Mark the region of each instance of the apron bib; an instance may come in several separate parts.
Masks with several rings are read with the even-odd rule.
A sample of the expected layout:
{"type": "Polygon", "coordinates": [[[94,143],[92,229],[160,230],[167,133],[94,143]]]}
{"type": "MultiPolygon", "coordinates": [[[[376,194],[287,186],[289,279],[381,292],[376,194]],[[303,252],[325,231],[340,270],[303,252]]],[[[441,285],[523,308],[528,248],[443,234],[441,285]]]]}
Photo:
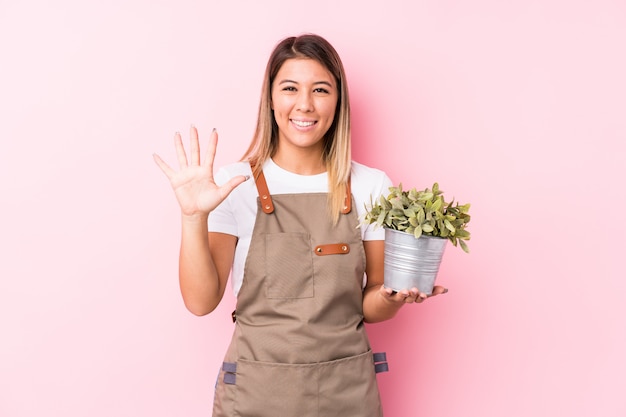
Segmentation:
{"type": "Polygon", "coordinates": [[[259,194],[257,215],[244,271],[244,278],[237,300],[235,330],[216,387],[213,417],[381,417],[382,413],[375,373],[387,370],[384,354],[372,354],[363,323],[362,287],[365,265],[365,254],[349,188],[344,211],[337,225],[331,223],[327,215],[327,193],[270,195],[262,171],[256,181],[259,194]]]}

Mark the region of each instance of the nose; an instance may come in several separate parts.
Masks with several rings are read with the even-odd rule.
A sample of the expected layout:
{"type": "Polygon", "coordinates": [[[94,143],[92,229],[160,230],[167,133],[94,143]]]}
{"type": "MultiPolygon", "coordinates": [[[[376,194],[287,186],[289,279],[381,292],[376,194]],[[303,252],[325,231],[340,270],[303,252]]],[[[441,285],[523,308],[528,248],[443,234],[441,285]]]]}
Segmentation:
{"type": "Polygon", "coordinates": [[[314,110],[314,107],[312,97],[310,93],[306,91],[301,91],[299,95],[298,96],[297,106],[297,110],[304,112],[310,112],[314,110]]]}

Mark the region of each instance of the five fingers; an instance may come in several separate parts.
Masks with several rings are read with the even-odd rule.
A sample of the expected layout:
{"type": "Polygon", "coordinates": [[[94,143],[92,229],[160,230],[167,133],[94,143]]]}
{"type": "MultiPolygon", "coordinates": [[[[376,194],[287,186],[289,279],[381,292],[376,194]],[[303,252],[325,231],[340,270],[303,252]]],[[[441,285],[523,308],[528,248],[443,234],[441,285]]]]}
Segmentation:
{"type": "MultiPolygon", "coordinates": [[[[199,136],[197,128],[192,125],[190,129],[190,159],[191,163],[189,163],[180,132],[175,132],[174,140],[179,169],[183,169],[190,165],[194,165],[199,166],[201,161],[200,156],[199,136]]],[[[215,157],[217,142],[217,131],[213,128],[210,138],[204,161],[202,162],[202,166],[209,169],[209,172],[212,172],[214,157],[215,157]]],[[[153,154],[154,160],[167,177],[171,179],[175,172],[159,155],[153,154]]]]}

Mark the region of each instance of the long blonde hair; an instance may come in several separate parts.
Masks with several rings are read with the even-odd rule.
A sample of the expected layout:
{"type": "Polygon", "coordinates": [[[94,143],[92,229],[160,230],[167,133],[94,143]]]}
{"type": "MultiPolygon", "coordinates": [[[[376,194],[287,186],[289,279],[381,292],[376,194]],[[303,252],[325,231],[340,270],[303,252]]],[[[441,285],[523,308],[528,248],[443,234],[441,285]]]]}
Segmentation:
{"type": "Polygon", "coordinates": [[[324,138],[323,159],[327,170],[329,194],[328,199],[328,207],[331,220],[336,223],[343,208],[346,191],[351,169],[351,150],[350,107],[347,83],[343,65],[337,52],[328,41],[318,35],[306,34],[300,36],[287,38],[278,43],[271,54],[266,67],[255,133],[250,145],[242,159],[250,161],[254,168],[254,179],[258,176],[264,163],[275,154],[278,142],[278,128],[271,106],[271,91],[274,80],[281,67],[287,59],[302,58],[312,59],[323,65],[334,77],[338,87],[339,95],[333,122],[324,138]]]}

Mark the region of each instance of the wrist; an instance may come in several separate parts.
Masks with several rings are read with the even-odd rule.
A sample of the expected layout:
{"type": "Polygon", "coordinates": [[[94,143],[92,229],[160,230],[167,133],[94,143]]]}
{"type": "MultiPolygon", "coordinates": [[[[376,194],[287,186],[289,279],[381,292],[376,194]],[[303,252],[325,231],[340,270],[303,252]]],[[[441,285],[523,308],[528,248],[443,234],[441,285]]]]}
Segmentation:
{"type": "Polygon", "coordinates": [[[208,220],[208,213],[197,213],[189,214],[181,213],[181,220],[184,225],[189,225],[193,226],[199,224],[206,225],[208,220]]]}

